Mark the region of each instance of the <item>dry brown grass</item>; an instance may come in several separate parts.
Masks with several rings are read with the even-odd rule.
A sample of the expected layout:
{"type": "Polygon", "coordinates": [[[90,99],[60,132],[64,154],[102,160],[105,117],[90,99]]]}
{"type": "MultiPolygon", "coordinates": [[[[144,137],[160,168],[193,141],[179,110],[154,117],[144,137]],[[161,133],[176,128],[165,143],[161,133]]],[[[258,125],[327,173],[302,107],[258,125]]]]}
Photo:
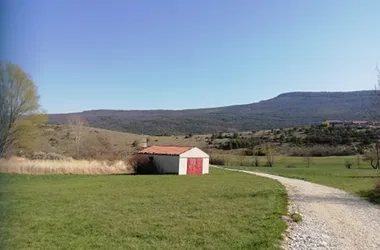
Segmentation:
{"type": "Polygon", "coordinates": [[[9,159],[0,159],[0,173],[34,174],[87,174],[91,175],[102,174],[129,174],[133,173],[133,168],[125,161],[98,161],[76,160],[31,160],[23,158],[17,157],[13,157],[9,159]]]}
{"type": "MultiPolygon", "coordinates": [[[[80,146],[80,158],[103,160],[101,159],[123,159],[127,156],[133,154],[137,149],[133,147],[134,141],[138,142],[146,136],[141,135],[107,130],[89,127],[86,127],[83,133],[82,142],[80,146]]],[[[76,157],[75,138],[70,133],[68,126],[62,125],[46,125],[41,127],[41,136],[39,146],[32,151],[52,152],[69,157],[76,157]]],[[[196,146],[202,148],[206,148],[207,144],[205,137],[210,136],[211,135],[195,135],[191,138],[185,139],[185,135],[181,136],[147,136],[149,140],[148,145],[161,145],[196,146]]]]}

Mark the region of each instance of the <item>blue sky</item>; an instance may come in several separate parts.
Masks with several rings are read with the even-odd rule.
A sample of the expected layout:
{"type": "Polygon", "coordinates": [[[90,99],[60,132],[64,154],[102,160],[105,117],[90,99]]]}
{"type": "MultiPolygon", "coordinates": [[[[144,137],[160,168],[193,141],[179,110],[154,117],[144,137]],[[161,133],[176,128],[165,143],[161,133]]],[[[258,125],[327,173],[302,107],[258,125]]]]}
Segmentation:
{"type": "Polygon", "coordinates": [[[2,33],[5,42],[2,46],[1,57],[19,65],[30,74],[38,87],[43,108],[50,113],[79,111],[93,109],[177,109],[211,107],[255,102],[273,97],[283,92],[296,91],[343,91],[372,89],[376,82],[375,65],[380,63],[380,0],[287,0],[258,1],[250,0],[159,0],[10,0],[1,0],[2,4],[2,33]]]}

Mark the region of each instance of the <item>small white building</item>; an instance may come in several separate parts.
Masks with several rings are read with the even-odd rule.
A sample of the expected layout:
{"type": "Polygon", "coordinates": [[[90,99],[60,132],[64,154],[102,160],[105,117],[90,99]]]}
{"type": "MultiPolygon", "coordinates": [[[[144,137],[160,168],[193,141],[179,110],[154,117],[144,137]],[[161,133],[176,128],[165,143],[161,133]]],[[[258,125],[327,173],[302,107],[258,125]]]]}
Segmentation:
{"type": "Polygon", "coordinates": [[[166,173],[182,175],[194,175],[209,174],[209,155],[204,152],[196,147],[167,146],[151,146],[140,151],[137,153],[148,156],[158,167],[161,173],[166,173]]]}

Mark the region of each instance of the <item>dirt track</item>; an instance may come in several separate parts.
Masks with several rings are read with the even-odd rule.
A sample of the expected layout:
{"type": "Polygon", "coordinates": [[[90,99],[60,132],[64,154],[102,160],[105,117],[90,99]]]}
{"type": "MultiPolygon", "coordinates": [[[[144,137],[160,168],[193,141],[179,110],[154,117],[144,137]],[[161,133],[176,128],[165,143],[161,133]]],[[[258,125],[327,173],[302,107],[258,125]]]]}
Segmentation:
{"type": "MultiPolygon", "coordinates": [[[[291,223],[288,234],[288,239],[285,243],[287,249],[321,249],[358,250],[362,249],[371,250],[380,250],[380,207],[372,204],[360,198],[341,190],[300,180],[288,178],[267,174],[249,171],[239,170],[239,172],[257,175],[274,179],[282,183],[287,189],[290,201],[290,212],[294,212],[298,213],[302,216],[303,221],[299,223],[291,223]]],[[[237,171],[232,169],[226,170],[237,171]]]]}

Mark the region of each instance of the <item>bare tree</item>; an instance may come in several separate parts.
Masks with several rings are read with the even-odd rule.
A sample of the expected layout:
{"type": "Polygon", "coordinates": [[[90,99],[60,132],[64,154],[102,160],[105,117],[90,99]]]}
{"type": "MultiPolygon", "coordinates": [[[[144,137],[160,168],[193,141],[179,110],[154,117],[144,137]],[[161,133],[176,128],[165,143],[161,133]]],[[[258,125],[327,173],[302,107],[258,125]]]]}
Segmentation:
{"type": "Polygon", "coordinates": [[[86,126],[87,128],[87,121],[83,119],[79,116],[75,115],[71,116],[70,116],[68,120],[68,124],[70,132],[74,137],[75,139],[76,153],[76,157],[79,158],[80,156],[80,146],[85,129],[86,126]]]}
{"type": "Polygon", "coordinates": [[[241,154],[237,154],[239,155],[236,155],[237,160],[240,166],[244,166],[244,164],[245,156],[241,154]]]}
{"type": "MultiPolygon", "coordinates": [[[[372,106],[373,106],[371,111],[372,119],[376,120],[379,118],[380,104],[380,70],[378,66],[376,66],[377,76],[377,83],[375,86],[375,96],[373,100],[372,106]]],[[[379,148],[380,136],[378,135],[376,139],[375,146],[375,148],[372,153],[373,156],[371,160],[370,159],[371,165],[374,169],[380,169],[379,162],[380,164],[379,148]]]]}
{"type": "Polygon", "coordinates": [[[371,118],[375,120],[379,118],[380,114],[380,108],[379,110],[380,104],[380,69],[377,65],[376,67],[377,77],[377,84],[374,85],[374,94],[372,99],[371,100],[371,105],[369,109],[368,107],[367,113],[371,118]]]}
{"type": "Polygon", "coordinates": [[[255,167],[259,167],[260,165],[260,160],[259,156],[260,152],[260,148],[258,147],[254,147],[252,151],[253,151],[253,155],[254,161],[253,159],[253,164],[255,167]]]}
{"type": "Polygon", "coordinates": [[[255,154],[254,157],[254,162],[253,163],[255,167],[259,167],[260,165],[260,159],[258,154],[255,154]]]}
{"type": "Polygon", "coordinates": [[[365,155],[365,160],[371,161],[370,162],[370,163],[373,169],[380,169],[380,160],[379,147],[379,143],[380,142],[376,141],[375,148],[373,149],[365,155]]]}
{"type": "Polygon", "coordinates": [[[357,154],[356,158],[357,157],[356,161],[358,169],[359,168],[361,163],[361,159],[359,158],[361,158],[360,154],[357,154]]]}
{"type": "Polygon", "coordinates": [[[264,146],[264,150],[267,161],[267,163],[269,167],[273,167],[274,163],[274,159],[277,152],[275,145],[274,145],[270,143],[266,143],[264,146]]]}
{"type": "Polygon", "coordinates": [[[304,156],[304,160],[307,164],[307,166],[309,169],[311,164],[313,159],[312,158],[311,154],[309,153],[308,153],[304,156]]]}
{"type": "MultiPolygon", "coordinates": [[[[379,92],[380,84],[380,69],[377,65],[376,67],[377,75],[377,84],[375,86],[375,90],[378,92],[379,92]]],[[[380,93],[378,93],[378,94],[380,95],[380,93]]]]}
{"type": "MultiPolygon", "coordinates": [[[[377,83],[375,86],[375,94],[373,99],[372,108],[369,112],[373,119],[377,120],[379,118],[380,114],[380,70],[378,66],[376,66],[377,76],[377,83]]],[[[375,146],[374,150],[365,156],[365,160],[369,160],[373,169],[380,169],[380,153],[379,155],[380,147],[380,136],[378,135],[376,139],[375,146]]]]}

